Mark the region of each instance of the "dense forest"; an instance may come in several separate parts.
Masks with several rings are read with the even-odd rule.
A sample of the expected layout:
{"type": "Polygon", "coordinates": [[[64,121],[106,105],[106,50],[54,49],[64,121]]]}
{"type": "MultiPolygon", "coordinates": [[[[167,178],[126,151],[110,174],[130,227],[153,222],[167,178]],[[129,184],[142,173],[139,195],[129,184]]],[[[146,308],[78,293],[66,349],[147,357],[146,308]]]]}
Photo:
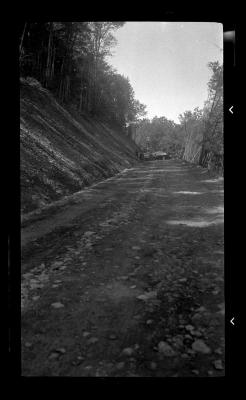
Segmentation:
{"type": "Polygon", "coordinates": [[[75,108],[79,113],[86,113],[123,129],[130,123],[135,121],[141,116],[145,115],[145,106],[137,100],[128,78],[121,75],[106,62],[106,57],[111,54],[112,49],[116,42],[113,32],[123,26],[125,22],[26,22],[20,24],[19,41],[20,73],[22,77],[31,77],[40,82],[43,87],[51,91],[62,104],[75,108]]]}
{"type": "Polygon", "coordinates": [[[203,166],[207,166],[209,162],[213,164],[214,168],[222,172],[223,168],[223,69],[219,62],[209,62],[208,67],[211,71],[211,77],[208,83],[208,97],[202,109],[196,108],[192,111],[187,111],[179,115],[179,125],[164,117],[155,117],[151,120],[144,118],[137,124],[134,137],[137,143],[142,147],[144,151],[156,151],[160,150],[167,151],[177,157],[181,157],[187,161],[197,163],[203,166]]]}

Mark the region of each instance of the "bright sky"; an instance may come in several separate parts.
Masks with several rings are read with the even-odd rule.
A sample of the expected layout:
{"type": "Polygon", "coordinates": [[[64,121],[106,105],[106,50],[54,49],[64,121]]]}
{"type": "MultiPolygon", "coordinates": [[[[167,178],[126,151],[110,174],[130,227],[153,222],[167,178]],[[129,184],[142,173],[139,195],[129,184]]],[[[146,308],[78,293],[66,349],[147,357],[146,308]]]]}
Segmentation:
{"type": "Polygon", "coordinates": [[[114,55],[108,58],[108,62],[121,74],[128,77],[135,93],[136,98],[147,106],[148,118],[163,116],[178,122],[178,115],[187,110],[192,110],[196,107],[202,107],[207,97],[207,83],[211,75],[210,71],[207,66],[208,61],[216,61],[223,62],[223,52],[219,49],[223,49],[223,24],[203,22],[126,22],[124,26],[113,33],[118,42],[113,51],[114,55]]]}

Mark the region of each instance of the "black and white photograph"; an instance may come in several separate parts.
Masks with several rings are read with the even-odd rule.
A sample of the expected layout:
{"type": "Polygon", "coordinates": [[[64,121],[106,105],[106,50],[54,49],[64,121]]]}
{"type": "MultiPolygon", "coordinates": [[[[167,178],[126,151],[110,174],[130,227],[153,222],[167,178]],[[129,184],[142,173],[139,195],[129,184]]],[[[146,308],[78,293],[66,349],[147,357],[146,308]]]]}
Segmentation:
{"type": "Polygon", "coordinates": [[[19,27],[20,146],[21,338],[21,376],[28,377],[174,378],[199,377],[213,378],[225,376],[224,213],[224,47],[222,22],[176,21],[144,21],[20,22],[19,27]]]}

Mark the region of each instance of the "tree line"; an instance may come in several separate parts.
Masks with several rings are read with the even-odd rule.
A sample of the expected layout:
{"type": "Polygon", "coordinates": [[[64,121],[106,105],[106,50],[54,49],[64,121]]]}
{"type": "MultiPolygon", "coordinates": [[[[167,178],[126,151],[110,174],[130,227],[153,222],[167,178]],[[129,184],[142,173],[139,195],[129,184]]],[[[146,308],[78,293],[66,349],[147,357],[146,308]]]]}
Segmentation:
{"type": "Polygon", "coordinates": [[[128,78],[118,73],[106,60],[116,43],[114,32],[123,26],[125,22],[24,22],[20,24],[19,37],[19,55],[20,73],[22,77],[32,77],[38,80],[43,86],[51,91],[58,98],[60,102],[74,107],[81,113],[86,113],[95,116],[120,128],[124,128],[130,123],[138,120],[138,118],[146,114],[146,106],[140,103],[135,97],[134,91],[128,78]]]}
{"type": "Polygon", "coordinates": [[[138,144],[142,147],[144,151],[156,151],[160,150],[167,151],[174,156],[182,158],[190,162],[198,163],[203,166],[207,166],[208,162],[212,160],[214,167],[223,170],[223,71],[223,67],[218,61],[208,63],[208,67],[211,72],[211,77],[208,83],[208,97],[201,109],[197,107],[193,110],[186,111],[179,115],[179,124],[164,117],[155,117],[151,120],[145,118],[137,124],[135,136],[138,144]]]}

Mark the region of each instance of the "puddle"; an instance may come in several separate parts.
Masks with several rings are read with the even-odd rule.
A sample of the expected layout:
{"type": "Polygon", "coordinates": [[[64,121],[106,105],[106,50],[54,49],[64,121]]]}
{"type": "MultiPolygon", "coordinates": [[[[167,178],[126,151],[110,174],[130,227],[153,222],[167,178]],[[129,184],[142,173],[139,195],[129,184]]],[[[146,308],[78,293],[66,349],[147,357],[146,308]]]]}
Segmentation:
{"type": "Polygon", "coordinates": [[[197,195],[205,193],[203,192],[198,192],[184,191],[177,191],[172,193],[179,194],[188,194],[197,195]]]}
{"type": "Polygon", "coordinates": [[[183,170],[179,169],[152,169],[152,172],[183,172],[183,170]]]}
{"type": "Polygon", "coordinates": [[[192,227],[207,227],[211,225],[218,224],[220,224],[224,222],[224,219],[222,218],[217,218],[212,221],[198,220],[173,220],[167,221],[167,224],[172,225],[184,225],[192,227]]]}
{"type": "Polygon", "coordinates": [[[217,206],[219,207],[214,207],[206,210],[205,212],[209,214],[223,214],[224,212],[224,207],[222,206],[217,206]]]}
{"type": "Polygon", "coordinates": [[[209,183],[213,183],[220,182],[224,181],[224,178],[220,177],[216,179],[214,179],[204,180],[200,182],[209,183]]]}

